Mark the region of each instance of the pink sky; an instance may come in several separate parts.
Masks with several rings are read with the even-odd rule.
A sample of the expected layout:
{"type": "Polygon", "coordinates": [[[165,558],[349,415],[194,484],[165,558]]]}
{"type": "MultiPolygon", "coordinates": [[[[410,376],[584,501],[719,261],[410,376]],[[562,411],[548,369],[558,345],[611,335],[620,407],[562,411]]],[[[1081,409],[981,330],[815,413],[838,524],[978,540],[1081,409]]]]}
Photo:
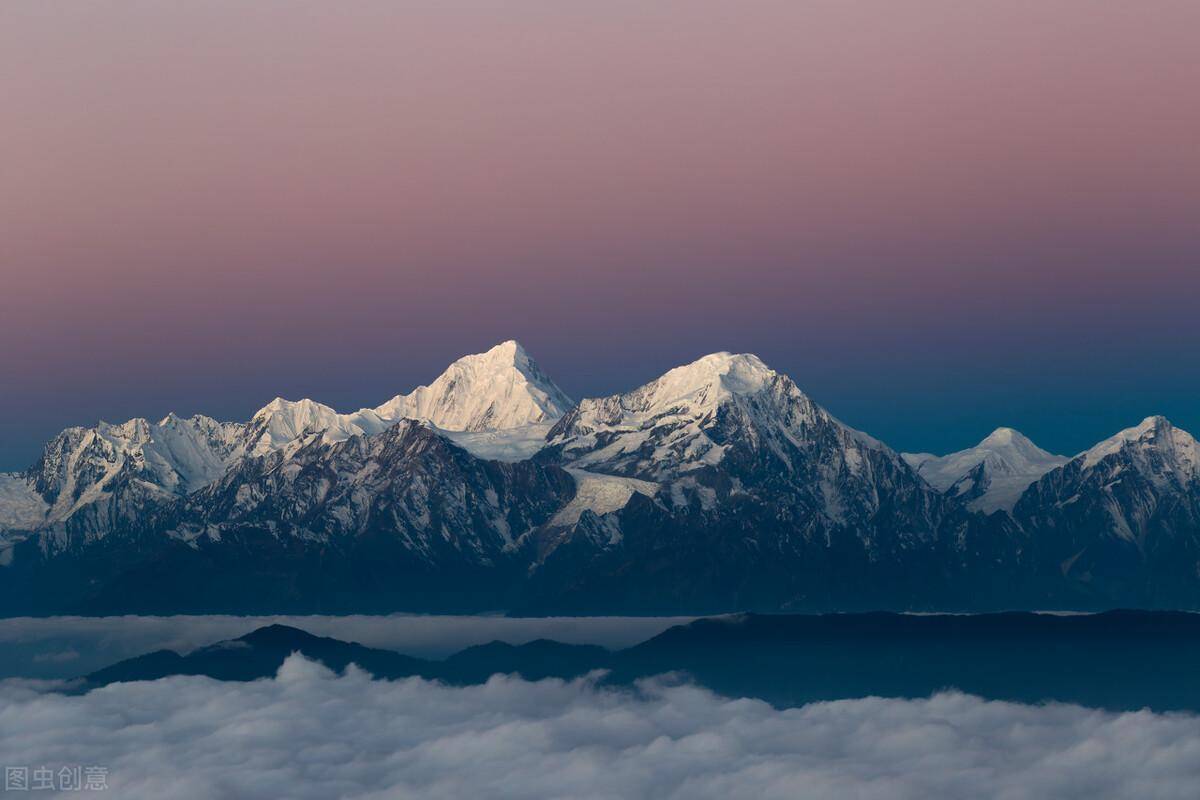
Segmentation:
{"type": "MultiPolygon", "coordinates": [[[[16,0],[0,5],[0,339],[0,368],[14,386],[0,412],[40,409],[36,435],[95,416],[202,410],[241,412],[281,391],[366,403],[430,377],[438,363],[517,335],[577,393],[624,389],[684,357],[719,348],[751,349],[853,406],[858,371],[910,359],[922,385],[957,386],[997,361],[1026,387],[1051,367],[1038,352],[1095,364],[1081,379],[1101,384],[1114,365],[1096,363],[1096,335],[1126,382],[1145,374],[1144,346],[1195,353],[1200,211],[1200,3],[1071,1],[663,2],[49,2],[16,0]],[[1087,330],[1098,318],[1124,320],[1120,333],[1087,330]]],[[[1149,376],[1173,392],[1196,386],[1173,375],[1149,376]]],[[[0,424],[0,451],[20,434],[0,424]]],[[[35,435],[13,449],[23,460],[35,435]]]]}

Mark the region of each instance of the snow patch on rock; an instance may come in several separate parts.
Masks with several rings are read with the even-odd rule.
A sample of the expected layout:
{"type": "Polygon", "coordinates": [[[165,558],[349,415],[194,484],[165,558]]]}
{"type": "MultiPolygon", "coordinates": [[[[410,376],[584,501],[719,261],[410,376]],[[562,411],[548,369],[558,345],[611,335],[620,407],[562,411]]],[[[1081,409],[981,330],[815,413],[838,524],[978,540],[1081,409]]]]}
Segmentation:
{"type": "Polygon", "coordinates": [[[15,530],[32,530],[44,522],[50,507],[34,489],[30,481],[23,475],[11,473],[0,473],[0,532],[6,529],[15,530]]]}
{"type": "Polygon", "coordinates": [[[508,462],[518,462],[529,458],[546,446],[546,437],[553,426],[554,422],[541,422],[519,427],[500,430],[470,431],[455,431],[439,430],[440,433],[478,458],[508,462]]]}
{"type": "Polygon", "coordinates": [[[551,524],[565,526],[576,524],[583,512],[589,510],[599,515],[611,513],[625,507],[635,492],[652,498],[659,489],[657,484],[647,481],[593,473],[578,469],[567,469],[576,483],[576,496],[552,518],[551,524]]]}

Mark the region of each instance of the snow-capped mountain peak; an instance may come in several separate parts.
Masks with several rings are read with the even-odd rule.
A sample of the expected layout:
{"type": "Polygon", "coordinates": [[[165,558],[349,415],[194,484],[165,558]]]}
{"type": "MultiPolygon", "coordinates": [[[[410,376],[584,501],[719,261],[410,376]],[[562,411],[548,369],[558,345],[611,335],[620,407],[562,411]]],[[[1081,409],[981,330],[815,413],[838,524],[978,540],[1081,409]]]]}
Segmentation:
{"type": "MultiPolygon", "coordinates": [[[[1051,524],[1068,545],[1061,555],[1074,573],[1082,576],[1099,567],[1098,560],[1114,556],[1103,554],[1104,541],[1133,543],[1141,551],[1156,548],[1171,568],[1189,569],[1196,561],[1195,556],[1180,556],[1196,543],[1200,525],[1200,446],[1192,435],[1176,427],[1162,416],[1151,416],[1092,447],[1031,487],[1015,511],[1024,524],[1051,524]]],[[[1195,572],[1189,570],[1188,581],[1195,581],[1195,572]]]]}
{"type": "Polygon", "coordinates": [[[654,382],[662,390],[669,392],[673,390],[683,393],[702,387],[717,385],[729,392],[744,395],[761,389],[767,379],[772,378],[777,373],[757,356],[750,353],[727,353],[721,350],[721,353],[711,353],[682,366],[670,369],[654,382]]]}
{"type": "Polygon", "coordinates": [[[169,413],[159,424],[138,417],[119,424],[101,422],[92,428],[75,427],[65,430],[47,444],[39,461],[21,477],[46,504],[46,523],[64,520],[81,508],[111,497],[114,492],[133,487],[135,491],[171,495],[182,495],[194,491],[221,476],[241,451],[239,442],[242,426],[217,421],[200,415],[187,419],[169,413]]]}
{"type": "Polygon", "coordinates": [[[654,406],[664,406],[704,392],[706,399],[713,401],[732,395],[747,395],[762,391],[777,374],[753,354],[732,354],[725,351],[704,356],[693,362],[670,370],[647,386],[647,402],[654,406]]]}
{"type": "Polygon", "coordinates": [[[1066,463],[1068,458],[1052,454],[1038,447],[1024,435],[1012,428],[999,427],[974,447],[939,457],[928,454],[904,454],[905,460],[932,486],[942,492],[964,498],[972,509],[988,513],[998,510],[1011,511],[1026,488],[1047,472],[1066,463]]]}
{"type": "Polygon", "coordinates": [[[297,401],[291,401],[281,397],[277,397],[258,410],[251,418],[251,422],[267,421],[276,419],[280,422],[300,422],[306,419],[318,418],[337,413],[332,408],[308,399],[304,399],[297,401]]]}
{"type": "Polygon", "coordinates": [[[1191,434],[1175,426],[1161,414],[1146,418],[1137,425],[1123,430],[1094,446],[1080,456],[1084,470],[1098,465],[1108,457],[1124,453],[1135,462],[1161,473],[1165,469],[1178,473],[1182,477],[1200,477],[1200,446],[1191,434]]]}
{"type": "Polygon", "coordinates": [[[790,378],[772,369],[752,354],[714,353],[674,369],[626,394],[585,400],[557,424],[547,438],[572,468],[594,475],[616,476],[645,482],[638,494],[654,483],[662,488],[654,494],[659,502],[676,507],[698,502],[701,508],[711,509],[732,496],[783,491],[791,503],[803,495],[806,508],[819,509],[826,519],[845,521],[844,512],[860,497],[868,507],[878,495],[870,484],[884,475],[908,473],[896,455],[879,442],[840,423],[805,395],[790,378]]]}
{"type": "Polygon", "coordinates": [[[1011,446],[1017,446],[1034,447],[1033,442],[1015,429],[1007,427],[998,427],[980,442],[979,446],[997,448],[1011,446]]]}
{"type": "MultiPolygon", "coordinates": [[[[549,426],[573,404],[517,342],[509,339],[485,352],[457,359],[432,383],[396,397],[378,407],[345,414],[309,399],[294,401],[277,398],[256,413],[247,427],[247,453],[259,456],[287,447],[307,433],[322,432],[324,440],[337,443],[353,436],[377,434],[402,419],[423,420],[445,431],[469,434],[490,434],[480,447],[503,450],[509,439],[497,444],[494,433],[540,425],[536,438],[539,442],[549,426]]],[[[528,442],[530,436],[519,435],[517,451],[524,455],[533,451],[528,442]]],[[[464,446],[471,447],[474,441],[464,441],[464,446]]]]}
{"type": "Polygon", "coordinates": [[[399,395],[373,410],[380,418],[391,420],[410,418],[425,420],[440,428],[451,431],[476,431],[508,429],[559,419],[574,403],[538,366],[519,343],[510,339],[483,353],[465,356],[454,362],[433,382],[404,395],[399,395]]]}
{"type": "Polygon", "coordinates": [[[1026,436],[1013,428],[999,427],[981,441],[975,449],[986,452],[997,457],[1015,472],[1027,471],[1027,468],[1040,468],[1049,464],[1056,466],[1066,461],[1065,457],[1052,454],[1040,448],[1026,436]]]}
{"type": "Polygon", "coordinates": [[[794,389],[792,383],[768,367],[755,355],[720,352],[705,356],[687,364],[673,368],[657,378],[628,393],[584,400],[552,433],[552,437],[566,434],[569,427],[573,436],[610,427],[637,429],[659,424],[678,418],[696,421],[711,417],[721,405],[735,398],[746,398],[763,392],[775,384],[785,381],[794,389]]]}
{"type": "Polygon", "coordinates": [[[307,399],[292,401],[277,397],[255,414],[246,428],[246,452],[258,457],[283,448],[308,433],[323,432],[328,441],[341,441],[355,435],[372,435],[386,428],[389,424],[370,409],[350,414],[341,414],[329,406],[307,399]]]}

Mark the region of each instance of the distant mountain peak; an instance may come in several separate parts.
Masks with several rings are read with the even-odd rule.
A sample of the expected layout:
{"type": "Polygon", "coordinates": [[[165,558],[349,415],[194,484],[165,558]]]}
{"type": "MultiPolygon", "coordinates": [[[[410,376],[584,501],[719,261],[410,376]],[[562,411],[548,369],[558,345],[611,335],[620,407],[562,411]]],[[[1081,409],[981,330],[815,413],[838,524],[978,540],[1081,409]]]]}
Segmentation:
{"type": "Polygon", "coordinates": [[[1195,475],[1200,474],[1200,446],[1191,434],[1174,426],[1165,416],[1153,415],[1144,419],[1138,425],[1122,430],[1081,454],[1083,468],[1087,469],[1096,466],[1106,458],[1123,452],[1142,453],[1153,451],[1160,454],[1170,464],[1188,474],[1195,475]]]}
{"type": "Polygon", "coordinates": [[[1026,444],[1033,445],[1032,441],[1015,429],[1008,427],[998,427],[980,442],[979,447],[990,446],[1004,446],[1016,444],[1026,444]]]}
{"type": "MultiPolygon", "coordinates": [[[[640,428],[656,424],[657,419],[687,418],[696,421],[710,417],[720,405],[732,399],[754,395],[785,379],[752,354],[734,354],[719,351],[671,369],[654,379],[626,393],[582,400],[573,412],[556,427],[550,436],[575,435],[611,426],[640,428]]],[[[788,386],[796,396],[807,401],[788,380],[788,386]]]]}
{"type": "Polygon", "coordinates": [[[1022,463],[1040,465],[1051,462],[1062,463],[1066,461],[1066,457],[1053,454],[1037,446],[1033,441],[1016,429],[1001,426],[987,436],[973,449],[997,454],[1004,457],[1013,464],[1022,463]]]}
{"type": "Polygon", "coordinates": [[[927,491],[883,444],[840,423],[805,395],[788,376],[773,370],[755,355],[717,352],[672,369],[628,393],[584,400],[546,436],[578,477],[585,475],[579,494],[605,493],[626,503],[637,492],[672,508],[694,505],[709,511],[729,497],[766,496],[783,488],[786,503],[799,503],[833,524],[842,524],[860,511],[873,509],[880,492],[874,482],[906,481],[917,491],[927,491]],[[639,480],[636,490],[610,481],[614,478],[639,480]],[[603,486],[588,485],[602,475],[611,482],[603,486]]]}
{"type": "Polygon", "coordinates": [[[260,419],[284,412],[299,414],[310,416],[325,413],[336,413],[332,408],[306,398],[294,401],[277,396],[253,415],[252,419],[260,419]]]}
{"type": "MultiPolygon", "coordinates": [[[[93,428],[68,428],[47,444],[40,459],[22,476],[28,487],[45,502],[45,522],[58,522],[66,519],[83,507],[110,500],[113,492],[124,484],[132,485],[136,491],[180,495],[196,490],[221,476],[231,461],[241,453],[238,438],[242,426],[223,423],[198,415],[187,420],[170,413],[157,424],[140,417],[116,424],[101,421],[93,428]]],[[[28,507],[29,495],[24,496],[23,505],[28,507]]]]}
{"type": "Polygon", "coordinates": [[[247,452],[258,456],[284,448],[308,432],[323,432],[327,441],[341,441],[356,435],[374,435],[401,419],[418,419],[451,432],[478,432],[514,429],[537,423],[550,423],[561,417],[573,404],[516,340],[507,340],[482,353],[464,356],[455,361],[434,381],[407,394],[398,395],[378,407],[345,414],[310,399],[291,401],[278,396],[256,413],[247,429],[247,452]]]}
{"type": "Polygon", "coordinates": [[[376,433],[386,427],[385,423],[372,412],[358,412],[354,414],[340,414],[335,409],[309,399],[291,401],[278,397],[256,412],[246,429],[246,451],[252,455],[263,455],[283,448],[309,432],[325,432],[326,438],[337,441],[356,435],[376,433]]]}
{"type": "Polygon", "coordinates": [[[426,420],[438,427],[452,431],[478,431],[514,428],[557,419],[573,406],[572,401],[542,370],[517,341],[507,340],[482,353],[464,356],[455,361],[435,380],[404,395],[399,395],[373,410],[384,419],[397,419],[407,417],[426,420]]]}
{"type": "Polygon", "coordinates": [[[1025,489],[1047,472],[1068,462],[1069,458],[1052,454],[1038,447],[1027,437],[1013,428],[999,427],[973,447],[940,457],[927,454],[904,454],[905,460],[932,486],[942,492],[962,497],[972,509],[986,513],[1002,510],[1011,511],[1025,489]]]}
{"type": "Polygon", "coordinates": [[[704,356],[688,364],[673,368],[651,383],[657,401],[668,401],[676,397],[683,397],[704,389],[717,388],[732,395],[748,395],[762,390],[778,374],[753,354],[733,354],[723,351],[704,356]]]}
{"type": "MultiPolygon", "coordinates": [[[[1119,542],[1118,548],[1133,545],[1139,550],[1160,550],[1149,556],[1170,564],[1155,583],[1156,588],[1170,583],[1168,576],[1176,566],[1195,565],[1196,559],[1186,548],[1195,546],[1200,528],[1200,446],[1191,434],[1172,425],[1165,417],[1155,415],[1119,432],[1075,457],[1062,471],[1045,476],[1022,500],[1017,512],[1036,521],[1051,520],[1056,536],[1068,536],[1069,549],[1060,553],[1070,572],[1081,577],[1103,568],[1098,561],[1115,556],[1103,553],[1103,542],[1119,542]],[[1080,547],[1081,539],[1087,539],[1092,546],[1080,547]]],[[[1195,573],[1189,569],[1188,582],[1195,582],[1195,573]]]]}
{"type": "Polygon", "coordinates": [[[472,356],[467,356],[463,358],[494,361],[519,366],[529,363],[531,359],[523,346],[514,339],[509,339],[498,344],[483,353],[472,356]]]}

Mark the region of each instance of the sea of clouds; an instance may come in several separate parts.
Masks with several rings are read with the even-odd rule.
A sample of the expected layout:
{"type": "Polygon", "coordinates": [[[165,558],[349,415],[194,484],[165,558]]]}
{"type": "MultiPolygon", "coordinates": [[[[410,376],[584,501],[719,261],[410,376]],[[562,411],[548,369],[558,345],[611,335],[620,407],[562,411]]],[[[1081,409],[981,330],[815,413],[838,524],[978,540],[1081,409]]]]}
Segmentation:
{"type": "Polygon", "coordinates": [[[588,680],[530,682],[498,675],[484,685],[455,688],[417,679],[381,682],[351,666],[342,676],[294,654],[273,679],[231,684],[194,676],[114,685],[78,697],[52,693],[25,680],[0,681],[0,763],[7,765],[98,765],[106,768],[110,796],[125,798],[453,798],[862,798],[1195,798],[1200,787],[1200,717],[1182,714],[1110,713],[1066,705],[1024,706],[946,692],[924,700],[858,699],[780,710],[755,700],[732,700],[672,679],[643,682],[636,690],[601,689],[588,680]]]}

